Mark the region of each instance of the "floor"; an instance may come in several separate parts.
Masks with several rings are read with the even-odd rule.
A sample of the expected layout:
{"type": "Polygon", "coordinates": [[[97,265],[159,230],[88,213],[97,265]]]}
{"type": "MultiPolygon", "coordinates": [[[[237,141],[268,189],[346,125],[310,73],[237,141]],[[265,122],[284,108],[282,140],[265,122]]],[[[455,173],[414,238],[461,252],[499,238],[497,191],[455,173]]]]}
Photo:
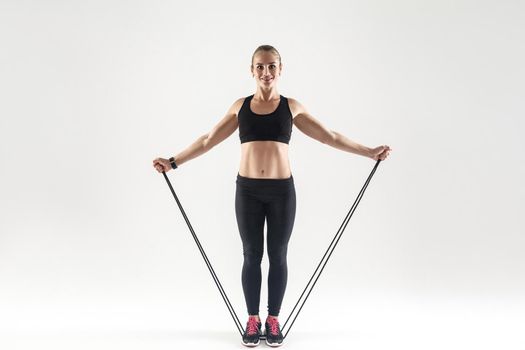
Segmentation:
{"type": "MultiPolygon", "coordinates": [[[[452,300],[431,303],[411,302],[383,305],[375,305],[365,301],[346,304],[338,309],[327,301],[325,305],[314,302],[298,318],[281,348],[290,349],[401,349],[405,350],[460,349],[525,349],[525,338],[522,332],[525,328],[524,305],[510,300],[475,300],[452,300]],[[330,306],[322,316],[321,311],[326,306],[330,306]]],[[[131,310],[126,314],[100,310],[92,311],[87,318],[87,313],[61,311],[59,316],[49,313],[49,321],[47,325],[42,322],[44,314],[33,313],[32,319],[26,311],[16,314],[11,309],[11,325],[4,311],[0,331],[0,350],[38,349],[69,350],[95,349],[99,350],[180,349],[244,349],[232,320],[223,305],[217,304],[217,309],[213,309],[205,318],[188,313],[186,309],[177,310],[145,309],[141,312],[131,310]],[[77,322],[82,318],[84,323],[77,322]]],[[[261,343],[258,348],[269,348],[266,344],[261,343]]]]}

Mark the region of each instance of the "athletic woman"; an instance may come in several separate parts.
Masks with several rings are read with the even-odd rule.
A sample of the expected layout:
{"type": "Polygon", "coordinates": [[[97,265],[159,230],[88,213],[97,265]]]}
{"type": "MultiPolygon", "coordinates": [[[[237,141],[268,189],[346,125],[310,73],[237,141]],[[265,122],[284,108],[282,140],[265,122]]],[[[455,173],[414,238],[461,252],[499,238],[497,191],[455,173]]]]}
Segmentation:
{"type": "Polygon", "coordinates": [[[168,159],[160,158],[153,159],[153,165],[158,172],[167,172],[208,151],[239,129],[241,148],[241,161],[236,181],[235,210],[238,227],[243,246],[244,260],[241,277],[248,314],[248,322],[241,342],[247,346],[259,345],[262,325],[259,315],[259,308],[261,284],[261,264],[264,248],[264,221],[267,226],[267,249],[269,260],[268,287],[268,315],[265,321],[266,343],[271,346],[281,346],[283,339],[278,318],[287,282],[287,248],[294,223],[296,207],[295,188],[288,157],[288,149],[293,125],[309,137],[340,150],[371,158],[385,160],[391,150],[387,145],[370,148],[359,144],[334,131],[329,129],[307,112],[306,108],[295,99],[280,95],[276,87],[283,68],[279,52],[271,45],[262,45],[256,49],[252,56],[251,72],[256,81],[256,92],[252,95],[240,98],[233,103],[221,121],[208,133],[200,137],[183,151],[168,159]]]}

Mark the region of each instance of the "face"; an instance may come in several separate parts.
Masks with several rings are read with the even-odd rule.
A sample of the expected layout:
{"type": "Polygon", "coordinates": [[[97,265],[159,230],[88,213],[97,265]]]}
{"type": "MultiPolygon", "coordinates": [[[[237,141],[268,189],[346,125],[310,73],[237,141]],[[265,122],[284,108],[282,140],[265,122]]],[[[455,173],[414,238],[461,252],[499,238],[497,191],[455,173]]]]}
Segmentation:
{"type": "Polygon", "coordinates": [[[272,87],[276,84],[281,73],[282,65],[279,61],[279,58],[271,52],[260,51],[260,52],[256,54],[253,60],[253,64],[251,68],[252,73],[258,85],[265,89],[272,87]]]}

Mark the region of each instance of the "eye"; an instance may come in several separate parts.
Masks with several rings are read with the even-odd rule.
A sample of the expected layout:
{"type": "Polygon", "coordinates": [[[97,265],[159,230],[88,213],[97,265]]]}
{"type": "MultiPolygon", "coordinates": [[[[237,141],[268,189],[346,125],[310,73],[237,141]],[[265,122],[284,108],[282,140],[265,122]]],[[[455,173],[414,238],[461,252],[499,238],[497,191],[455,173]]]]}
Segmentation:
{"type": "Polygon", "coordinates": [[[259,65],[258,67],[257,65],[257,69],[262,69],[263,67],[259,65]]]}
{"type": "Polygon", "coordinates": [[[276,65],[272,65],[274,64],[270,65],[271,70],[272,69],[275,69],[276,67],[276,65]]]}

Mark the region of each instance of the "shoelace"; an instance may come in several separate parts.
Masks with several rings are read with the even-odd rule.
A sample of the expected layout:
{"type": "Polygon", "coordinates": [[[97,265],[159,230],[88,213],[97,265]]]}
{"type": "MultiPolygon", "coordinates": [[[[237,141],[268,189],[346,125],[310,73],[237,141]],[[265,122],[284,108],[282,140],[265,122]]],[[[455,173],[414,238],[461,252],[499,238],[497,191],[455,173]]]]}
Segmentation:
{"type": "Polygon", "coordinates": [[[249,317],[248,323],[247,324],[247,328],[246,330],[248,335],[253,335],[258,333],[258,320],[254,317],[249,317]]]}
{"type": "Polygon", "coordinates": [[[273,318],[269,318],[267,321],[270,327],[270,333],[273,335],[278,335],[279,331],[279,324],[277,319],[273,318]]]}

